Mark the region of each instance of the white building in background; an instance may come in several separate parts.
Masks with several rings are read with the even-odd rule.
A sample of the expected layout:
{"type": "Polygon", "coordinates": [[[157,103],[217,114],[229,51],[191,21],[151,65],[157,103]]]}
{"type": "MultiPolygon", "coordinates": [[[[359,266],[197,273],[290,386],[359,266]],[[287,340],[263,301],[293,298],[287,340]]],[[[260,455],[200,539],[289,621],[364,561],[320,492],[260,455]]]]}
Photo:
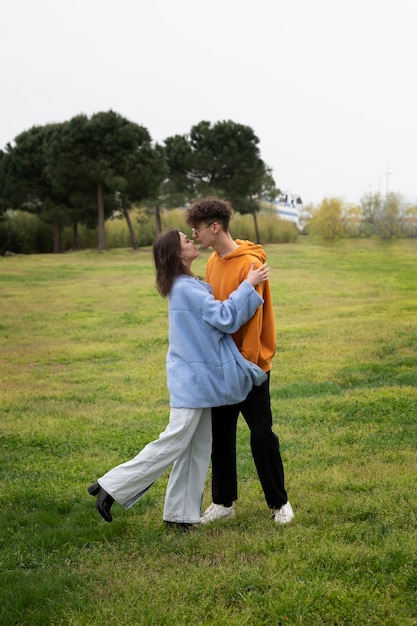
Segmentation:
{"type": "Polygon", "coordinates": [[[296,194],[292,194],[288,192],[283,192],[274,202],[277,215],[280,219],[294,223],[297,227],[298,230],[302,230],[304,225],[303,206],[302,200],[300,196],[296,194]]]}

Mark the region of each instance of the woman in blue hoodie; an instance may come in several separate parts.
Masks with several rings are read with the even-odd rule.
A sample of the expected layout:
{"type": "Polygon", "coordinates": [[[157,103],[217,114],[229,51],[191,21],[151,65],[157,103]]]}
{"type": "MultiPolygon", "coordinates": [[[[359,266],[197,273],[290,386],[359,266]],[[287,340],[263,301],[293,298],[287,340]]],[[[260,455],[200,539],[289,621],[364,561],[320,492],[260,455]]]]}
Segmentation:
{"type": "Polygon", "coordinates": [[[111,506],[115,500],[127,509],[137,502],[160,476],[174,463],[169,479],[166,493],[163,518],[167,522],[186,527],[200,522],[203,491],[211,454],[211,407],[237,403],[244,400],[254,385],[260,385],[267,376],[258,366],[242,357],[230,335],[250,319],[263,301],[254,287],[269,278],[269,268],[265,265],[256,270],[252,266],[245,281],[223,302],[214,299],[209,285],[197,279],[191,271],[191,263],[200,255],[194,241],[178,230],[173,229],[157,237],[153,246],[153,256],[156,269],[156,282],[159,293],[168,299],[169,333],[169,347],[166,360],[167,383],[170,397],[170,419],[165,431],[154,441],[146,445],[136,457],[112,469],[87,489],[90,494],[97,497],[96,509],[107,522],[112,522],[111,506]]]}

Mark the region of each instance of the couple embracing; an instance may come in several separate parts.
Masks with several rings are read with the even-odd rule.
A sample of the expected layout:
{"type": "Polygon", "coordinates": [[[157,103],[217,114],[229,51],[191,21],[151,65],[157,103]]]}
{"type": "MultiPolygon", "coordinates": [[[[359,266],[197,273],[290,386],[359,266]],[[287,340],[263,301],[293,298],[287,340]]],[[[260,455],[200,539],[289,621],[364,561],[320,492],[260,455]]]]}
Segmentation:
{"type": "Polygon", "coordinates": [[[250,430],[251,450],[267,504],[276,523],[287,524],[294,516],[284,485],[284,472],[277,435],[272,431],[272,416],[269,391],[270,371],[275,350],[275,328],[266,256],[262,246],[250,242],[232,238],[229,228],[232,211],[231,204],[214,196],[194,202],[187,211],[186,222],[192,229],[192,237],[173,229],[157,237],[153,246],[157,288],[161,295],[168,298],[169,332],[169,347],[166,360],[167,380],[170,398],[170,416],[168,425],[158,439],[146,445],[136,457],[110,470],[88,488],[90,495],[97,496],[96,508],[105,521],[112,522],[111,507],[115,501],[128,509],[146,493],[157,479],[173,464],[166,491],[163,518],[166,523],[186,529],[236,515],[233,503],[237,500],[236,435],[238,415],[242,414],[250,430]],[[192,262],[199,256],[195,241],[203,248],[213,248],[206,270],[206,282],[198,280],[191,271],[192,262]],[[212,463],[212,504],[201,514],[203,492],[210,459],[212,463]]]}

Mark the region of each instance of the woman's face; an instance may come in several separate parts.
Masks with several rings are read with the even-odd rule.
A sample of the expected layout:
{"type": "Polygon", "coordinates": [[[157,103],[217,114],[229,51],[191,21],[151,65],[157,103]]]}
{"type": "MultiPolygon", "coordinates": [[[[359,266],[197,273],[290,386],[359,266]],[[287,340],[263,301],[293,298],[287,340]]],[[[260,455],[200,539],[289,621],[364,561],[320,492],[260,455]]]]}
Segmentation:
{"type": "Polygon", "coordinates": [[[199,252],[193,240],[186,235],[180,231],[180,244],[181,256],[185,257],[190,263],[199,256],[199,252]]]}

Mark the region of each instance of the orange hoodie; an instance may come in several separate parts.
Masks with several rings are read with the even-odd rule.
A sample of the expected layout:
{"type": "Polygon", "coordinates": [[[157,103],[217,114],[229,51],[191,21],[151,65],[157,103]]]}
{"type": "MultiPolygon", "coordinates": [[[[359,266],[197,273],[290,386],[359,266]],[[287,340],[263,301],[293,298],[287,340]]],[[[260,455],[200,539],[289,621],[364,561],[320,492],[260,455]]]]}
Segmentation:
{"type": "MultiPolygon", "coordinates": [[[[265,371],[270,371],[272,364],[272,359],[275,353],[276,341],[273,307],[269,281],[257,285],[257,290],[264,300],[264,304],[258,308],[253,317],[232,336],[240,352],[247,359],[255,363],[265,371]]],[[[265,263],[266,254],[262,246],[246,240],[235,239],[238,248],[226,255],[221,256],[216,252],[212,253],[208,260],[206,270],[206,280],[212,287],[214,297],[219,300],[224,300],[228,298],[230,293],[236,289],[246,277],[253,262],[256,268],[265,263]]]]}

